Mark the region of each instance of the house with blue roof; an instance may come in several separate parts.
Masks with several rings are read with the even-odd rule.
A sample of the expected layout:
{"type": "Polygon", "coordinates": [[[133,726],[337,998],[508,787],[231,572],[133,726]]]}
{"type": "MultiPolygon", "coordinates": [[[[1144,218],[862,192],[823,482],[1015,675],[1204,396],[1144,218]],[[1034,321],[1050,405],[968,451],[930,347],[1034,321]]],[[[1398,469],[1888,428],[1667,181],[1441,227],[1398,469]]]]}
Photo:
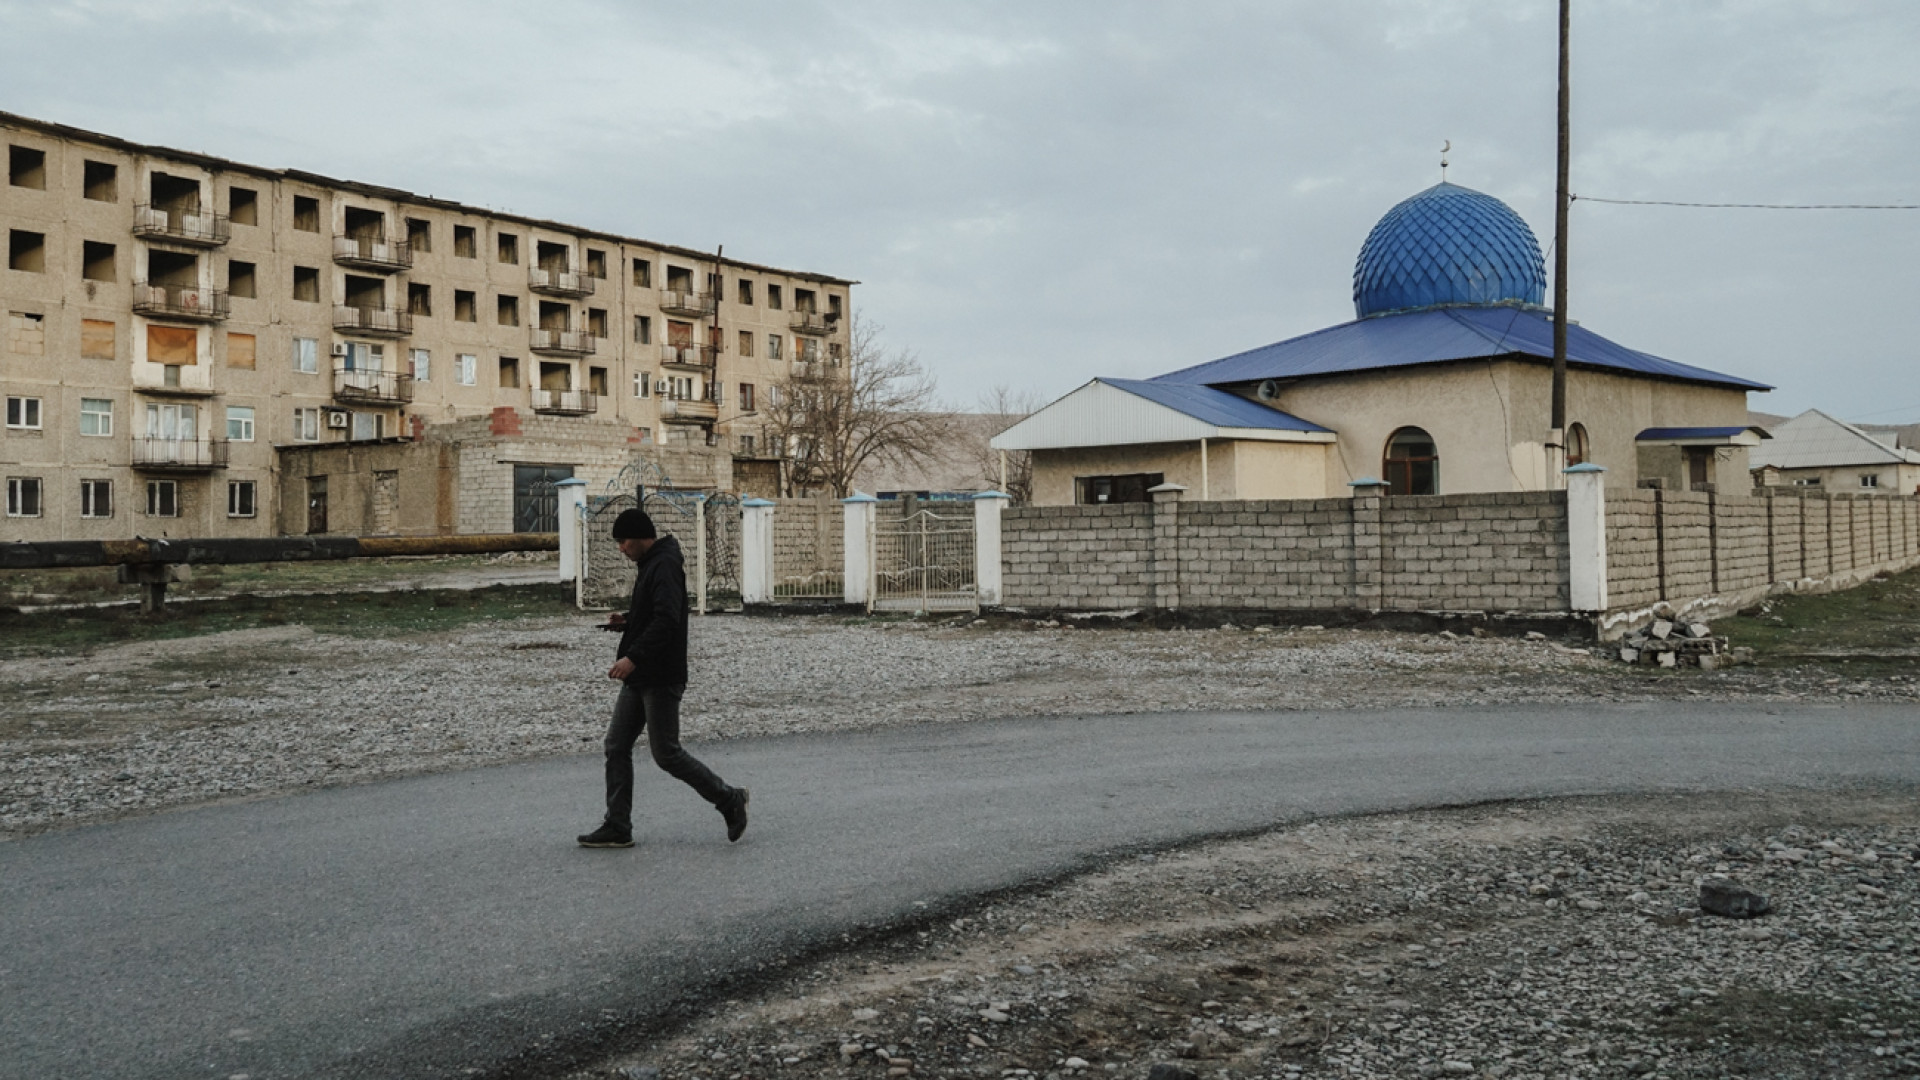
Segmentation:
{"type": "Polygon", "coordinates": [[[1568,428],[1556,445],[1549,430],[1553,331],[1541,247],[1525,220],[1498,198],[1444,181],[1397,204],[1370,230],[1353,275],[1354,321],[1143,380],[1097,378],[994,437],[994,448],[1033,454],[1033,502],[1048,505],[1145,500],[1148,488],[1171,481],[1207,499],[1282,499],[1345,496],[1353,483],[1379,478],[1392,494],[1524,491],[1559,487],[1559,463],[1604,465],[1611,485],[1652,483],[1683,490],[1722,483],[1746,488],[1749,449],[1768,436],[1748,423],[1747,394],[1770,386],[1633,350],[1574,323],[1568,326],[1568,428]]]}

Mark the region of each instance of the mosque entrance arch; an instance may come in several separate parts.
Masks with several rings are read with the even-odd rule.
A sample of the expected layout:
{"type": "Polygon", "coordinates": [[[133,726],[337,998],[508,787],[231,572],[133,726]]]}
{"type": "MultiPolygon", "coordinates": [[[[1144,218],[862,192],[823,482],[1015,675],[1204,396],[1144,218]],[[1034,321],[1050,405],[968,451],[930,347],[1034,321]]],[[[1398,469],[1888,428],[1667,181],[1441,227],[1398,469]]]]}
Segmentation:
{"type": "Polygon", "coordinates": [[[1410,426],[1397,429],[1387,441],[1382,473],[1390,494],[1405,495],[1426,495],[1439,494],[1439,458],[1435,442],[1431,435],[1422,429],[1410,426]]]}

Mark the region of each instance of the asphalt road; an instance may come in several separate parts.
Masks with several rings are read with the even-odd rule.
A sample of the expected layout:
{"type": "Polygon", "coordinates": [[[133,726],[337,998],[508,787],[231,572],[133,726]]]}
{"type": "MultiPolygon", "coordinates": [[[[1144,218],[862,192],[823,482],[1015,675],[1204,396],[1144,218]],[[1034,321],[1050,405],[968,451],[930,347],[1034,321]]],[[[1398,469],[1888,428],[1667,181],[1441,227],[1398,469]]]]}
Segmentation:
{"type": "Polygon", "coordinates": [[[1665,705],[1139,716],[936,725],[869,733],[745,740],[694,748],[726,778],[753,787],[753,826],[740,845],[727,845],[719,816],[662,773],[644,770],[637,808],[642,845],[632,850],[582,851],[572,837],[597,822],[598,759],[573,757],[177,812],[0,844],[0,1078],[541,1076],[617,1043],[622,1031],[772,962],[978,894],[1089,867],[1118,853],[1322,816],[1532,796],[1920,782],[1920,712],[1910,707],[1788,708],[1665,705]]]}

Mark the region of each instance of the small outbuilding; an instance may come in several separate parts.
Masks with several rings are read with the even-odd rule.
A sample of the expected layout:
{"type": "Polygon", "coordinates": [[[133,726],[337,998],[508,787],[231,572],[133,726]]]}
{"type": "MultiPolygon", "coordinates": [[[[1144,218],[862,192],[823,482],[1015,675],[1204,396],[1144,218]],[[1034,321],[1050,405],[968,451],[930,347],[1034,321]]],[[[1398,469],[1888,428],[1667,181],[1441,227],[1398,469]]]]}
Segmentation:
{"type": "Polygon", "coordinates": [[[1751,454],[1755,486],[1798,486],[1836,492],[1875,494],[1920,493],[1920,452],[1889,444],[1854,426],[1818,410],[1808,410],[1774,427],[1772,440],[1751,454]]]}

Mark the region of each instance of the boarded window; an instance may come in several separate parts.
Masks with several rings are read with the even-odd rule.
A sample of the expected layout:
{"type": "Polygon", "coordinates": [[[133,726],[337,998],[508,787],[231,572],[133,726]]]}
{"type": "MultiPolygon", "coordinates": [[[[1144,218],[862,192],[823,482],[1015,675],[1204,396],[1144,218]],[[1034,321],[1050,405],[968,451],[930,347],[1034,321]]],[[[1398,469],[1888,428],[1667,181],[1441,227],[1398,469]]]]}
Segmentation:
{"type": "Polygon", "coordinates": [[[45,355],[45,318],[41,313],[13,312],[9,316],[9,347],[12,351],[25,355],[45,355]]]}
{"type": "Polygon", "coordinates": [[[147,328],[147,362],[168,365],[193,365],[197,363],[197,343],[198,335],[195,329],[150,324],[147,328]]]}
{"type": "Polygon", "coordinates": [[[228,367],[254,369],[256,365],[256,339],[254,335],[229,332],[227,336],[227,349],[228,367]]]}
{"type": "Polygon", "coordinates": [[[740,354],[744,357],[752,357],[754,353],[754,334],[750,331],[739,331],[738,336],[738,346],[740,354]]]}
{"type": "Polygon", "coordinates": [[[82,321],[81,342],[81,356],[86,359],[104,359],[111,360],[116,357],[116,323],[109,321],[88,319],[82,321]]]}

